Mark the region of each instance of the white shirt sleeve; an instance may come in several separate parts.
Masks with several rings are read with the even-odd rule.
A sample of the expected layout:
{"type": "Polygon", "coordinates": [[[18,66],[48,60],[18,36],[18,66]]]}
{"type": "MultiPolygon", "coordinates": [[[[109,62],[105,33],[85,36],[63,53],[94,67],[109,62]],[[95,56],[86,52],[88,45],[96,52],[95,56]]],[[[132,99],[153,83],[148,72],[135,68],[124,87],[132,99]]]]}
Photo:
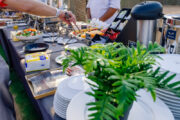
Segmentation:
{"type": "Polygon", "coordinates": [[[92,0],[88,0],[88,2],[86,8],[90,8],[90,1],[92,0]]]}
{"type": "Polygon", "coordinates": [[[113,8],[120,9],[120,1],[122,0],[109,0],[110,2],[110,7],[113,8]]]}

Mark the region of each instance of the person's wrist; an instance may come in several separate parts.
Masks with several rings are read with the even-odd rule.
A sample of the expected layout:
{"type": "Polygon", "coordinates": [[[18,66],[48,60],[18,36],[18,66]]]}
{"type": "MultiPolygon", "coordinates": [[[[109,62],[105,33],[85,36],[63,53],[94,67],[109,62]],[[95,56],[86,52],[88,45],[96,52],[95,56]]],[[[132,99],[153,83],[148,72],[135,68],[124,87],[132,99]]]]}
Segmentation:
{"type": "Polygon", "coordinates": [[[101,16],[99,19],[100,21],[104,21],[104,20],[101,16]]]}
{"type": "Polygon", "coordinates": [[[61,9],[56,9],[56,17],[59,17],[63,12],[63,10],[61,9]]]}

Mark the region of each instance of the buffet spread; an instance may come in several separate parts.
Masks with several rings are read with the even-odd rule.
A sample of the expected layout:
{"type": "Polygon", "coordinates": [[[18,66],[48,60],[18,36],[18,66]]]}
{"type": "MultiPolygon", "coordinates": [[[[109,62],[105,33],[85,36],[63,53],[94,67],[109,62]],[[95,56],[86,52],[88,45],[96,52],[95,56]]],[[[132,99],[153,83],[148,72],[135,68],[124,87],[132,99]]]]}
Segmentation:
{"type": "MultiPolygon", "coordinates": [[[[179,104],[180,90],[180,70],[179,72],[180,58],[179,52],[180,44],[180,40],[178,24],[180,15],[168,15],[163,19],[163,24],[161,32],[162,34],[158,44],[156,43],[152,44],[154,37],[144,37],[145,31],[151,30],[152,26],[142,27],[142,22],[154,23],[143,16],[138,16],[137,9],[142,9],[138,6],[132,11],[126,8],[121,10],[111,25],[93,18],[89,23],[83,22],[77,22],[76,26],[72,25],[68,25],[59,21],[50,24],[38,21],[37,19],[46,19],[46,17],[33,16],[21,14],[25,16],[19,20],[10,19],[9,17],[0,19],[0,26],[5,27],[12,27],[11,38],[14,43],[18,42],[23,44],[23,49],[21,53],[24,57],[24,66],[26,74],[26,81],[35,99],[46,99],[47,96],[55,95],[54,100],[54,105],[55,113],[62,118],[69,120],[77,120],[98,119],[98,115],[105,119],[113,119],[134,120],[180,120],[180,109],[175,105],[179,104]],[[131,23],[135,18],[137,21],[137,31],[129,33],[129,29],[134,30],[135,28],[131,28],[134,24],[131,23]],[[58,45],[64,50],[58,50],[52,51],[48,48],[58,45]],[[52,62],[55,62],[60,67],[51,69],[52,62]],[[155,54],[160,57],[164,58],[164,62],[153,56],[155,54]],[[129,39],[129,34],[135,35],[134,39],[129,39]],[[58,53],[58,56],[52,58],[52,53],[58,53]],[[20,29],[22,22],[26,29],[20,29]],[[159,60],[160,66],[155,63],[159,60]],[[143,35],[138,31],[144,31],[143,35]],[[104,106],[102,109],[98,106],[104,106]]],[[[155,20],[163,16],[156,16],[155,20]]]]}

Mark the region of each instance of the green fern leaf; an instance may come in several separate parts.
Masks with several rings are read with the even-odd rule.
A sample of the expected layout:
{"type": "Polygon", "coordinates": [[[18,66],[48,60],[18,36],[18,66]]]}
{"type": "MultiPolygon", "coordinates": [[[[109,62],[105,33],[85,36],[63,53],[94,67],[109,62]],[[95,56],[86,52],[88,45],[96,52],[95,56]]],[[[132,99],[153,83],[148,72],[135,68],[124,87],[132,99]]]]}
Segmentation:
{"type": "Polygon", "coordinates": [[[176,74],[174,74],[170,76],[161,82],[164,83],[162,84],[166,85],[174,78],[176,77],[176,74]]]}
{"type": "Polygon", "coordinates": [[[179,84],[180,86],[180,81],[176,81],[178,82],[175,82],[166,86],[170,87],[168,88],[173,88],[178,86],[179,84]]]}
{"type": "Polygon", "coordinates": [[[162,74],[157,78],[157,82],[159,82],[166,77],[169,72],[170,71],[167,71],[162,74]]]}

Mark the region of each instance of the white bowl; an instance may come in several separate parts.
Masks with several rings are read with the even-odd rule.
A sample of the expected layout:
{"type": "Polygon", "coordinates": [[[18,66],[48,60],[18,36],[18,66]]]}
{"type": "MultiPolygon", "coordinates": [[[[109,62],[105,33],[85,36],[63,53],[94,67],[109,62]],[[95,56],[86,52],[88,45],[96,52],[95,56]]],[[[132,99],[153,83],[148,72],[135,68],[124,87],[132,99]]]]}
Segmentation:
{"type": "Polygon", "coordinates": [[[42,34],[39,35],[26,37],[27,36],[16,36],[16,38],[22,41],[31,41],[36,40],[42,37],[42,34]]]}

